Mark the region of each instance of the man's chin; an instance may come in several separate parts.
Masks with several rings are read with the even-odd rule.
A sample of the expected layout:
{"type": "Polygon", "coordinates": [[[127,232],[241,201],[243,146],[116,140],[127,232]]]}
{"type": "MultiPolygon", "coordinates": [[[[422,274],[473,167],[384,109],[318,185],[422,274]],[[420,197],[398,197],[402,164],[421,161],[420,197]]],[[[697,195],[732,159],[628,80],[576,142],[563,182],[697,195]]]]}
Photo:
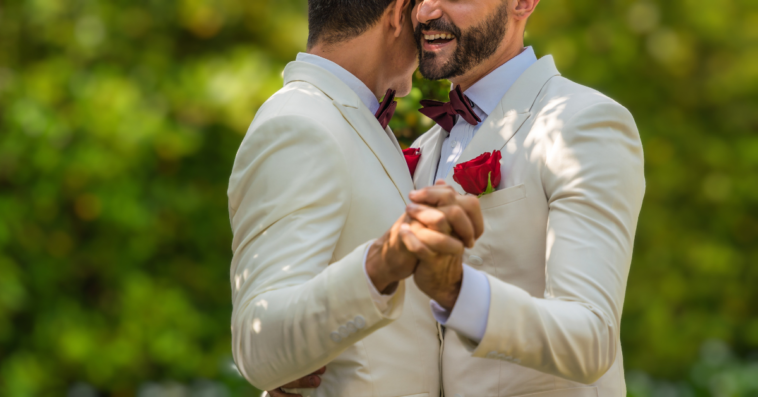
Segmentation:
{"type": "Polygon", "coordinates": [[[451,60],[454,56],[454,47],[449,50],[430,52],[432,51],[424,51],[419,63],[419,69],[424,78],[431,80],[439,80],[453,78],[453,70],[451,70],[451,60]]]}
{"type": "Polygon", "coordinates": [[[445,70],[446,62],[443,62],[438,59],[431,61],[422,62],[419,66],[419,70],[423,77],[428,80],[438,80],[447,79],[451,77],[449,71],[445,70]]]}

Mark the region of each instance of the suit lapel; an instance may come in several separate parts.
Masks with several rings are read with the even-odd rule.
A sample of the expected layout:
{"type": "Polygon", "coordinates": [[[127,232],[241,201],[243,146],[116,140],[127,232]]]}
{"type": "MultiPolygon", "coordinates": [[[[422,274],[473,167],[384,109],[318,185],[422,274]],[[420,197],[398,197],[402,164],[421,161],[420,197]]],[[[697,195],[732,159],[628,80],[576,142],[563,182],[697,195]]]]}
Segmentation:
{"type": "Polygon", "coordinates": [[[421,157],[414,176],[414,184],[417,190],[433,185],[436,172],[440,160],[442,144],[447,136],[447,132],[437,125],[428,132],[429,136],[420,146],[421,153],[421,157]]]}
{"type": "MultiPolygon", "coordinates": [[[[544,85],[553,77],[560,75],[555,66],[552,56],[544,56],[522,74],[505,95],[499,104],[483,123],[456,163],[457,164],[472,160],[484,153],[502,149],[517,132],[531,115],[530,111],[544,85]]],[[[453,172],[452,169],[445,179],[447,184],[452,185],[460,194],[465,194],[460,185],[453,180],[453,172]]]]}
{"type": "Polygon", "coordinates": [[[335,105],[358,133],[384,167],[386,172],[392,180],[402,197],[405,203],[408,204],[408,196],[413,187],[413,183],[404,157],[397,142],[394,137],[390,137],[386,131],[382,130],[381,126],[376,119],[364,105],[358,108],[340,104],[335,101],[335,105]]]}
{"type": "MultiPolygon", "coordinates": [[[[494,112],[484,122],[460,157],[456,164],[459,164],[473,159],[484,153],[502,149],[528,118],[532,114],[529,112],[519,113],[512,109],[504,114],[502,107],[498,106],[494,112]]],[[[452,169],[445,179],[447,184],[453,186],[461,195],[466,193],[453,178],[453,171],[452,169]]]]}
{"type": "Polygon", "coordinates": [[[316,87],[331,99],[334,105],[367,145],[382,165],[385,171],[395,185],[403,200],[407,205],[409,192],[413,189],[413,183],[399,145],[389,129],[383,130],[376,118],[360,100],[353,90],[332,74],[322,68],[308,63],[295,61],[287,65],[284,73],[285,85],[295,81],[304,81],[316,87]]]}
{"type": "Polygon", "coordinates": [[[399,153],[400,151],[401,155],[403,150],[399,143],[394,133],[389,126],[385,129],[385,132],[390,139],[390,140],[393,144],[399,153]]]}

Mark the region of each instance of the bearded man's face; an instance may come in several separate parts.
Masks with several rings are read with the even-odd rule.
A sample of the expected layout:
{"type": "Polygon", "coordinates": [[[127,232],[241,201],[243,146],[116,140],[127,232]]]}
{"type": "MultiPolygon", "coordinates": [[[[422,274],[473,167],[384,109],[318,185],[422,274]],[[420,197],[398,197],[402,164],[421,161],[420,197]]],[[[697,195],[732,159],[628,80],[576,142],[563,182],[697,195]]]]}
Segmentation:
{"type": "Polygon", "coordinates": [[[494,55],[505,36],[507,28],[508,14],[507,1],[502,1],[493,14],[484,15],[481,21],[463,30],[444,16],[424,23],[418,23],[415,29],[415,38],[419,52],[419,70],[425,78],[432,80],[449,79],[462,75],[471,69],[494,55]]]}

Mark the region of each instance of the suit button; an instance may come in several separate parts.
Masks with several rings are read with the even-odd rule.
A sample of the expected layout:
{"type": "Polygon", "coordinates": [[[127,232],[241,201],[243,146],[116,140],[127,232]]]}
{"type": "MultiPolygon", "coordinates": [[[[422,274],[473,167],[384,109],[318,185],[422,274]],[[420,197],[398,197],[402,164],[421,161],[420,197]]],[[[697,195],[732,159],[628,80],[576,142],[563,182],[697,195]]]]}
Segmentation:
{"type": "Polygon", "coordinates": [[[346,325],[346,327],[349,333],[352,334],[356,333],[358,330],[354,322],[352,321],[348,321],[346,325]]]}
{"type": "Polygon", "coordinates": [[[472,266],[480,266],[483,264],[483,260],[481,257],[473,255],[470,255],[468,259],[468,264],[470,264],[472,266]]]}
{"type": "Polygon", "coordinates": [[[360,315],[359,315],[355,317],[354,322],[355,325],[358,330],[362,329],[366,327],[366,322],[364,318],[360,315]]]}
{"type": "Polygon", "coordinates": [[[349,332],[346,326],[343,325],[338,328],[338,332],[341,337],[344,338],[348,337],[350,333],[349,332]]]}
{"type": "Polygon", "coordinates": [[[330,335],[331,340],[336,343],[340,343],[342,340],[342,338],[338,332],[332,332],[330,335]]]}

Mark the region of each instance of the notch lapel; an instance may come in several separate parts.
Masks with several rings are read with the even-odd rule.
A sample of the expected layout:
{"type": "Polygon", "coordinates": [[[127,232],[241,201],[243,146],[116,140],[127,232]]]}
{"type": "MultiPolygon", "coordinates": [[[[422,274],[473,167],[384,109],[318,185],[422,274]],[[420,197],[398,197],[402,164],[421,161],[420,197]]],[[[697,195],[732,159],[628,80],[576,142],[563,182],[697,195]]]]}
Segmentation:
{"type": "MultiPolygon", "coordinates": [[[[476,133],[471,142],[466,148],[455,165],[474,159],[484,153],[502,149],[514,135],[518,132],[525,122],[531,115],[531,109],[541,90],[550,79],[560,74],[555,66],[552,56],[547,56],[542,58],[524,72],[508,91],[493,112],[482,122],[484,123],[476,133]]],[[[454,181],[452,169],[445,179],[447,184],[451,185],[457,191],[462,194],[466,194],[460,185],[454,181]]]]}
{"type": "Polygon", "coordinates": [[[413,182],[399,144],[390,129],[383,130],[376,118],[361,101],[352,89],[331,73],[320,67],[304,62],[295,61],[288,64],[284,72],[285,85],[295,81],[303,81],[316,87],[332,100],[333,104],[358,134],[377,158],[396,187],[406,205],[409,201],[408,196],[413,187],[413,182]]]}
{"type": "MultiPolygon", "coordinates": [[[[485,120],[485,124],[481,126],[470,143],[466,148],[457,162],[456,165],[473,159],[487,152],[491,152],[495,150],[501,150],[530,116],[530,112],[519,113],[513,109],[504,114],[502,107],[498,106],[491,116],[485,120]]],[[[453,179],[454,173],[454,166],[444,181],[461,194],[466,194],[462,187],[453,179]]]]}
{"type": "Polygon", "coordinates": [[[338,103],[335,99],[334,104],[344,117],[358,133],[380,162],[400,193],[404,202],[408,205],[408,196],[413,187],[413,182],[404,157],[396,140],[386,131],[382,129],[380,124],[364,105],[358,108],[338,103]]]}
{"type": "Polygon", "coordinates": [[[447,132],[439,126],[435,126],[426,134],[430,134],[429,139],[425,140],[419,147],[421,151],[421,157],[414,176],[414,185],[416,189],[421,189],[433,185],[441,154],[442,144],[447,136],[447,132]]]}

